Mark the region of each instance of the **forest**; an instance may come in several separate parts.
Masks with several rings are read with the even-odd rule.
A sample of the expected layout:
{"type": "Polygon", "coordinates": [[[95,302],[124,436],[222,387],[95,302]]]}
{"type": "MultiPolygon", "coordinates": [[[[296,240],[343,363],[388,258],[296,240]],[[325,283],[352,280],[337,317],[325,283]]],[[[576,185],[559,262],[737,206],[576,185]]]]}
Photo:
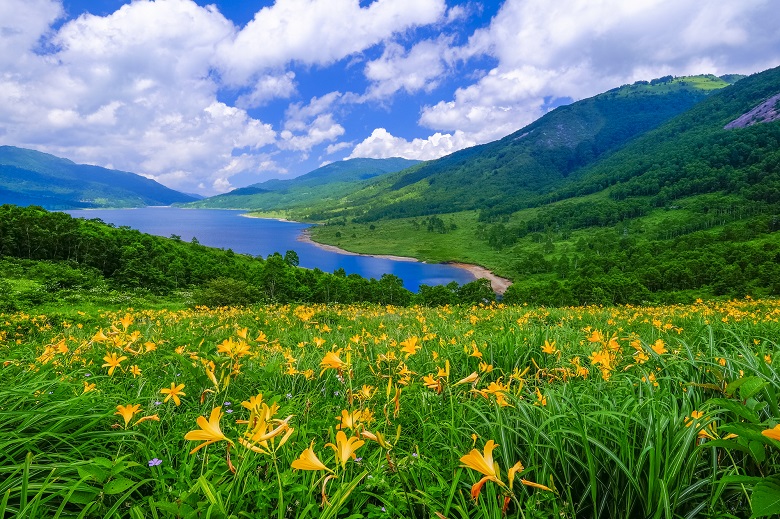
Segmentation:
{"type": "Polygon", "coordinates": [[[61,212],[49,212],[39,207],[21,207],[4,204],[0,209],[0,282],[0,311],[10,311],[64,298],[113,291],[114,295],[133,291],[161,296],[188,294],[194,304],[213,306],[238,305],[260,302],[279,302],[340,303],[363,302],[398,305],[425,304],[431,293],[437,302],[456,303],[476,303],[496,299],[488,283],[480,280],[460,286],[454,284],[444,288],[428,287],[415,294],[404,288],[402,279],[386,273],[379,279],[366,279],[355,274],[347,275],[342,268],[332,274],[298,267],[298,255],[293,251],[273,254],[264,259],[204,246],[195,241],[186,242],[177,237],[165,238],[148,235],[126,227],[116,228],[97,219],[88,220],[78,219],[61,212]],[[30,289],[16,291],[11,289],[15,279],[35,281],[30,289]]]}

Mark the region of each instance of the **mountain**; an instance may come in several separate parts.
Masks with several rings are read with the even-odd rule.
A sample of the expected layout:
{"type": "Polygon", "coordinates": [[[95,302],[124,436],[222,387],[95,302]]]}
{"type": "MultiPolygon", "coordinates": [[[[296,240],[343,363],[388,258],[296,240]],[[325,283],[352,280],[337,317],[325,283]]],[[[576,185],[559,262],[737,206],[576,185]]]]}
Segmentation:
{"type": "MultiPolygon", "coordinates": [[[[577,171],[606,157],[632,140],[696,105],[712,93],[728,86],[729,82],[711,75],[675,78],[671,76],[624,86],[570,105],[558,107],[535,122],[500,140],[460,151],[437,160],[427,162],[371,183],[368,188],[351,194],[339,204],[313,207],[309,216],[313,219],[325,219],[345,216],[368,222],[380,219],[429,215],[476,209],[488,211],[511,200],[516,208],[522,207],[525,200],[551,191],[563,183],[577,171]]],[[[726,77],[732,82],[739,77],[726,77]]]]}
{"type": "MultiPolygon", "coordinates": [[[[691,301],[699,297],[780,296],[780,66],[717,89],[695,105],[572,169],[565,160],[542,162],[551,157],[576,158],[577,154],[560,144],[583,128],[575,123],[597,103],[620,101],[621,89],[555,111],[507,139],[459,155],[459,169],[442,167],[443,159],[382,178],[371,188],[351,194],[342,206],[313,209],[334,224],[312,228],[312,238],[356,252],[410,256],[429,261],[456,261],[479,264],[515,281],[505,294],[506,302],[531,302],[544,305],[603,304],[691,301]],[[473,194],[464,193],[448,207],[432,196],[427,207],[417,193],[433,194],[440,182],[469,181],[458,173],[480,174],[480,165],[506,166],[514,142],[528,145],[527,154],[516,156],[514,176],[525,180],[519,185],[505,184],[506,197],[492,198],[497,184],[485,176],[486,191],[472,182],[473,194]],[[392,187],[438,165],[439,171],[394,191],[392,187]],[[551,147],[538,137],[534,146],[529,138],[541,132],[548,136],[551,147]],[[407,207],[398,197],[402,192],[408,199],[407,207]],[[421,209],[439,211],[420,216],[421,209]]],[[[618,120],[634,116],[613,111],[618,120]]],[[[634,106],[648,102],[641,93],[634,106]]],[[[615,128],[615,123],[607,120],[601,128],[615,128]]]]}
{"type": "Polygon", "coordinates": [[[336,202],[345,195],[359,189],[369,180],[390,173],[399,171],[419,163],[419,161],[397,158],[379,159],[357,158],[332,163],[316,169],[301,176],[291,179],[274,179],[237,189],[227,193],[189,204],[188,207],[248,209],[263,211],[285,210],[301,207],[309,207],[314,204],[336,202]]]}
{"type": "Polygon", "coordinates": [[[0,146],[0,204],[37,205],[50,209],[62,209],[104,207],[137,207],[151,205],[165,205],[192,201],[196,198],[168,188],[150,179],[131,173],[108,169],[96,166],[76,164],[72,161],[37,151],[9,146],[0,146]]]}

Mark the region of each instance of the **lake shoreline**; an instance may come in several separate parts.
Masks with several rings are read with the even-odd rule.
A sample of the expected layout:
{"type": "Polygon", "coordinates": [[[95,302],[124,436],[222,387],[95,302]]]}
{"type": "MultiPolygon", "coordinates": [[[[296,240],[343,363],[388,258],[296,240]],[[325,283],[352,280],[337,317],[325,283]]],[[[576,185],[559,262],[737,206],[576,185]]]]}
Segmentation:
{"type": "Polygon", "coordinates": [[[331,272],[342,269],[348,274],[356,274],[366,279],[381,277],[385,273],[390,273],[401,278],[406,289],[416,294],[420,285],[433,286],[447,284],[453,281],[463,285],[474,280],[474,274],[464,269],[445,264],[420,262],[415,259],[392,256],[359,255],[337,249],[329,250],[314,242],[304,243],[300,238],[301,232],[308,227],[313,234],[313,222],[292,222],[283,218],[288,215],[279,213],[272,215],[248,214],[248,210],[203,209],[167,207],[151,208],[146,207],[132,210],[114,209],[72,210],[64,211],[76,217],[93,218],[98,217],[115,226],[126,226],[144,233],[165,237],[174,237],[183,241],[194,241],[205,246],[263,258],[272,254],[292,250],[298,252],[301,267],[331,272]]]}
{"type": "MultiPolygon", "coordinates": [[[[503,295],[512,283],[509,279],[498,276],[488,269],[479,265],[470,264],[459,262],[442,262],[441,265],[449,265],[467,271],[477,279],[483,278],[488,279],[494,292],[499,295],[503,295]]],[[[373,257],[398,261],[427,263],[416,258],[391,255],[381,255],[358,253],[346,250],[333,245],[325,244],[314,241],[308,229],[304,229],[300,234],[296,240],[313,245],[323,250],[348,255],[373,257]]]]}

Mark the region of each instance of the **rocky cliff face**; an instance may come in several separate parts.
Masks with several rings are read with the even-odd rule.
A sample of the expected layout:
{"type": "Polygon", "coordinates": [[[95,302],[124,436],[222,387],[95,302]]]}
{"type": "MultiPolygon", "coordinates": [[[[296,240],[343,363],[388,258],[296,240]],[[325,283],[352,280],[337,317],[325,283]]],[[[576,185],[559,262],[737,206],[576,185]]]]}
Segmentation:
{"type": "Polygon", "coordinates": [[[780,94],[776,94],[768,99],[748,112],[727,124],[724,129],[744,128],[755,124],[772,122],[780,119],[780,94]]]}

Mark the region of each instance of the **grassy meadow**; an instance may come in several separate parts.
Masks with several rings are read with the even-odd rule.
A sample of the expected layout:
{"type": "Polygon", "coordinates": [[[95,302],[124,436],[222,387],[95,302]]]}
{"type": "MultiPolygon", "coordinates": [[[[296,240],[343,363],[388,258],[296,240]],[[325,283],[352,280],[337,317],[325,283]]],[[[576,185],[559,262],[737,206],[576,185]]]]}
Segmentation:
{"type": "Polygon", "coordinates": [[[656,307],[577,307],[554,309],[502,305],[428,308],[411,307],[279,305],[232,308],[81,310],[75,308],[0,315],[0,517],[213,517],[469,518],[624,517],[762,517],[780,512],[780,446],[779,301],[749,299],[656,307]]]}

